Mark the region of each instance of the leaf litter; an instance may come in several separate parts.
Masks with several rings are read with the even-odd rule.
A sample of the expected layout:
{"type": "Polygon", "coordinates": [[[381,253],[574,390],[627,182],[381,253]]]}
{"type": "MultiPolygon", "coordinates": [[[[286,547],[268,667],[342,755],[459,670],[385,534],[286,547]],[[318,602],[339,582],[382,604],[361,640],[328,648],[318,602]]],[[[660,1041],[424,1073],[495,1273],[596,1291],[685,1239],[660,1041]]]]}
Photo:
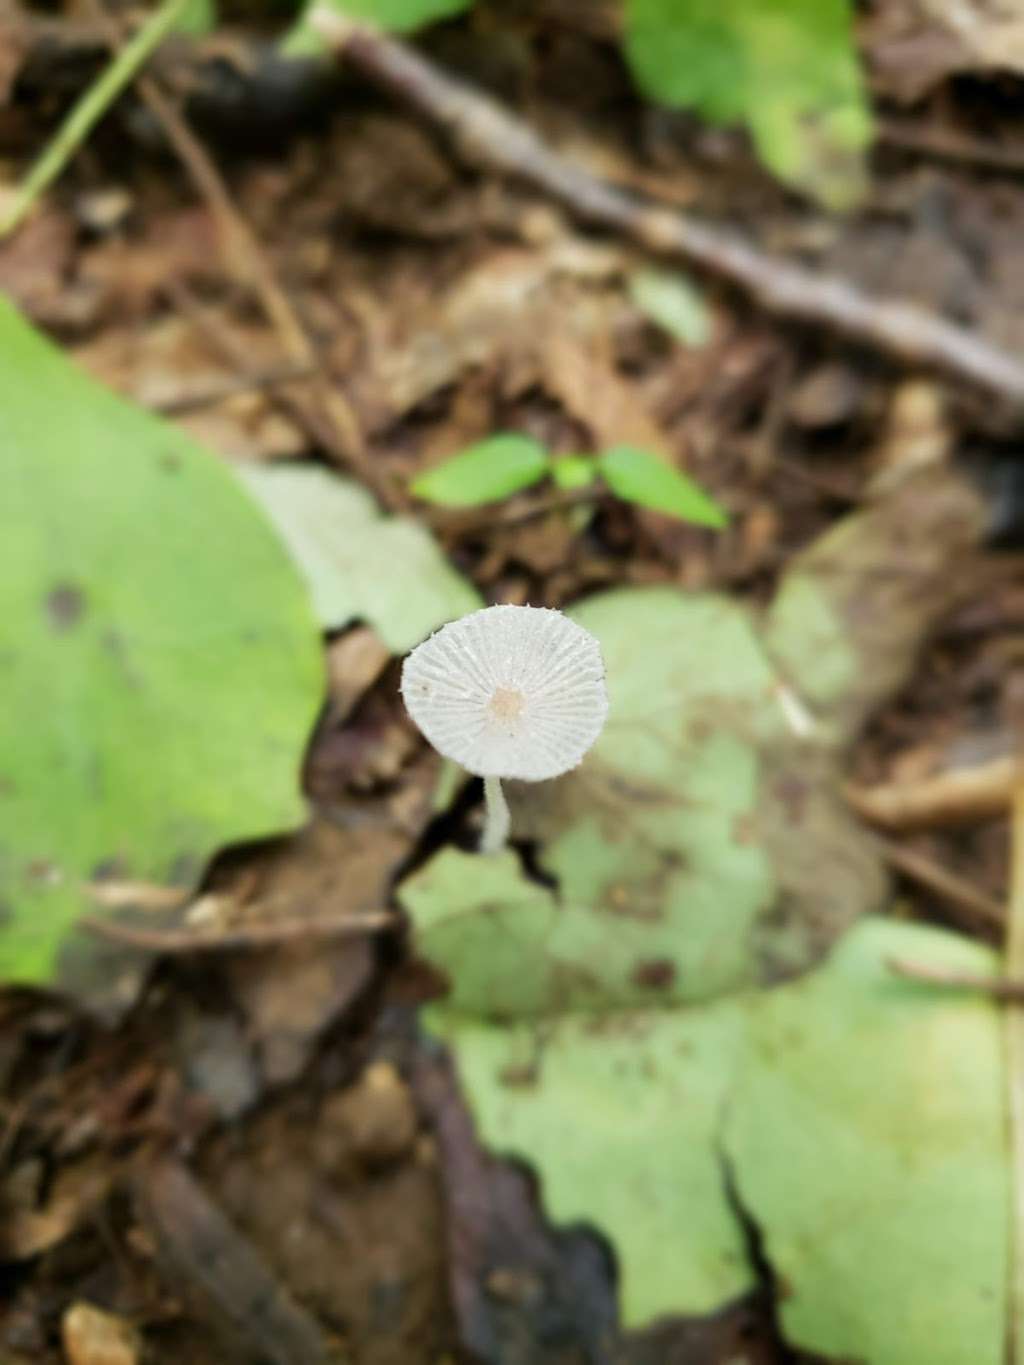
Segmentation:
{"type": "MultiPolygon", "coordinates": [[[[1,1060],[15,1196],[35,1216],[62,1209],[0,1323],[13,1358],[57,1359],[60,1305],[83,1293],[142,1328],[156,1359],[247,1358],[254,1337],[235,1309],[253,1285],[285,1287],[361,1361],[433,1361],[461,1335],[489,1360],[603,1360],[615,1331],[617,1293],[629,1319],[713,1309],[755,1282],[745,1229],[724,1193],[724,1159],[778,1281],[782,1331],[805,1350],[887,1359],[886,1314],[859,1317],[845,1266],[870,1262],[857,1243],[829,1236],[850,1219],[820,1137],[802,1197],[785,1200],[789,1140],[813,1142],[822,1114],[795,1108],[809,1087],[854,1115],[837,1059],[858,1042],[838,1025],[856,1007],[891,1040],[896,1012],[941,1060],[955,1047],[975,1090],[942,1092],[943,1065],[923,1077],[914,1104],[958,1132],[969,1095],[977,1122],[955,1152],[975,1275],[961,1279],[948,1359],[984,1357],[998,1316],[996,1144],[992,1007],[890,980],[883,959],[899,947],[936,966],[988,969],[959,939],[904,939],[904,925],[870,916],[890,907],[888,857],[850,818],[837,792],[850,768],[869,784],[998,738],[1014,672],[994,654],[1017,619],[1012,586],[971,567],[983,511],[966,484],[934,469],[897,496],[865,495],[884,451],[875,429],[896,406],[893,376],[854,353],[774,327],[701,279],[713,331],[701,352],[674,344],[627,296],[635,254],[581,235],[533,196],[456,166],[401,115],[371,137],[358,119],[330,132],[348,174],[316,175],[317,131],[245,166],[213,136],[235,193],[350,397],[389,489],[402,490],[441,456],[508,429],[568,456],[632,439],[636,429],[730,507],[732,526],[716,537],[595,496],[585,509],[545,509],[543,489],[514,494],[498,516],[434,525],[449,564],[487,600],[581,604],[625,657],[621,732],[546,803],[519,800],[538,883],[511,854],[486,874],[476,858],[441,845],[467,842],[471,792],[430,826],[436,772],[394,704],[397,643],[361,596],[331,626],[332,686],[304,771],[318,822],[276,850],[236,848],[183,909],[116,912],[122,924],[249,934],[246,946],[170,951],[131,1019],[109,1034],[40,1011],[5,1022],[1,1060]],[[154,1230],[140,1198],[125,1211],[123,1153],[172,1136],[226,1216],[222,1246],[250,1248],[234,1302],[210,1303],[194,1242],[154,1230]],[[459,1065],[484,1138],[534,1161],[540,1194],[427,1106],[421,1046],[409,1043],[409,1004],[442,991],[441,968],[454,993],[431,1006],[431,1026],[459,1039],[459,1065]],[[434,878],[440,912],[491,895],[479,931],[442,914],[416,932],[429,969],[363,937],[322,937],[316,925],[386,905],[398,874],[409,907],[434,878]],[[113,1197],[95,1196],[121,1252],[115,1263],[95,1230],[93,1197],[65,1202],[38,1183],[38,1163],[67,1165],[70,1190],[92,1160],[115,1181],[113,1197]],[[695,718],[639,703],[629,665],[634,629],[695,718]],[[433,1122],[392,1151],[369,1136],[410,1079],[433,1122]],[[836,357],[858,390],[797,405],[797,381],[836,357]],[[744,666],[716,678],[710,652],[684,649],[713,619],[744,666]],[[622,1154],[613,1181],[557,1135],[567,1133],[622,1154]],[[549,1229],[543,1217],[598,1227],[618,1260],[618,1286],[590,1236],[549,1229]],[[647,1151],[643,1224],[622,1176],[647,1151]],[[268,947],[253,931],[307,920],[299,937],[268,947]],[[672,637],[641,620],[655,605],[680,619],[672,637]],[[449,1310],[440,1245],[451,1245],[456,1319],[449,1310]],[[674,1239],[688,1249],[672,1266],[644,1267],[674,1239]],[[457,1174],[469,1161],[474,1207],[460,1206],[457,1174]],[[830,1249],[827,1262],[799,1254],[810,1236],[830,1249]],[[910,672],[926,623],[934,627],[920,671],[910,672]],[[624,830],[641,831],[639,867],[625,849],[624,830]],[[875,556],[899,567],[888,579],[868,573],[875,556]],[[864,510],[829,534],[841,511],[864,500],[864,510]],[[690,891],[711,908],[686,922],[690,891]]],[[[534,115],[605,169],[742,220],[881,289],[900,287],[1012,335],[1016,190],[919,157],[873,172],[873,217],[823,225],[764,182],[739,138],[663,114],[624,134],[620,77],[605,59],[613,25],[550,5],[529,17],[496,71],[486,34],[466,23],[431,41],[472,80],[510,90],[530,71],[534,115]],[[560,42],[523,47],[559,10],[560,42]],[[982,239],[998,289],[973,267],[982,239]]],[[[170,406],[241,377],[249,390],[197,409],[218,452],[259,458],[317,454],[279,397],[277,340],[222,271],[190,190],[115,120],[104,145],[137,149],[129,227],[81,227],[70,192],[101,187],[87,158],[25,234],[11,279],[36,281],[22,302],[114,385],[170,406]],[[167,303],[166,278],[202,285],[205,323],[167,303]],[[209,319],[252,357],[248,376],[223,363],[209,319]]],[[[924,1145],[877,1182],[905,1199],[932,1292],[956,1243],[922,1217],[944,1152],[924,1145]]],[[[990,818],[962,833],[914,836],[932,862],[960,864],[1000,899],[1006,822],[990,818]]],[[[621,1346],[629,1359],[726,1359],[749,1348],[710,1330],[721,1317],[668,1323],[621,1346]]],[[[1003,417],[959,393],[935,421],[948,446],[1000,448],[1003,417]]],[[[902,1095],[921,1067],[910,1044],[856,1088],[902,1095]]],[[[896,889],[920,917],[957,922],[957,907],[903,878],[896,889]]],[[[757,1297],[746,1299],[766,1360],[785,1350],[757,1297]]],[[[972,113],[917,96],[908,113],[927,126],[972,113]]],[[[866,1245],[892,1238],[881,1204],[864,1215],[866,1245]]],[[[868,58],[893,55],[867,23],[868,58]]]]}

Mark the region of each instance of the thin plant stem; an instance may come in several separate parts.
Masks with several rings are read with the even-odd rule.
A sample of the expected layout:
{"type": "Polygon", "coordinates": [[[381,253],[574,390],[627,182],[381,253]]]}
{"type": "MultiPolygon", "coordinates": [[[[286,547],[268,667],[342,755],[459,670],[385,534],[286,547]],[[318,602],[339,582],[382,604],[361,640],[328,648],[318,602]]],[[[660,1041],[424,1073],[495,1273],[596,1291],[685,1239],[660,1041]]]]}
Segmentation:
{"type": "Polygon", "coordinates": [[[479,850],[483,853],[495,853],[505,846],[510,828],[510,813],[499,777],[484,777],[484,788],[486,811],[486,820],[479,850]]]}
{"type": "Polygon", "coordinates": [[[38,197],[60,174],[71,157],[141,66],[179,20],[191,0],[166,0],[115,55],[107,67],[78,100],[27,175],[0,216],[0,237],[6,236],[21,223],[38,197]]]}
{"type": "MultiPolygon", "coordinates": [[[[1010,1238],[1010,1268],[1006,1358],[1010,1365],[1024,1365],[1024,1008],[1011,1008],[1005,1014],[1006,1064],[1008,1096],[1009,1140],[1012,1192],[1010,1238]]],[[[1019,783],[1015,792],[1012,811],[1010,892],[1004,970],[1008,978],[1020,978],[1024,970],[1024,783],[1019,783]]]]}

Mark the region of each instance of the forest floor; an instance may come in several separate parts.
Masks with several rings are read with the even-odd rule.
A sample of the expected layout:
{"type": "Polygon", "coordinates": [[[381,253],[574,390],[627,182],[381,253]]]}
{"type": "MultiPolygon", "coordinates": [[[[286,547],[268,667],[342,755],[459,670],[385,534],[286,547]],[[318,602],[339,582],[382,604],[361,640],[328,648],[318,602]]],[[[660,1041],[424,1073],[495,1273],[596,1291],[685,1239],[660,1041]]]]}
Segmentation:
{"type": "MultiPolygon", "coordinates": [[[[994,534],[969,564],[949,566],[964,590],[930,636],[910,683],[870,721],[846,759],[851,784],[918,792],[936,773],[983,770],[1011,753],[1024,682],[1019,409],[957,375],[939,374],[821,321],[797,321],[760,306],[714,271],[692,272],[712,325],[705,346],[678,345],[639,310],[626,282],[650,257],[626,236],[588,225],[524,181],[466,163],[436,127],[360,79],[271,62],[258,26],[241,21],[210,38],[169,44],[152,75],[193,132],[185,142],[136,87],[126,92],[21,230],[0,245],[0,287],[91,374],[236,460],[318,459],[364,481],[391,511],[410,512],[409,481],[432,462],[497,430],[522,430],[559,452],[629,441],[685,453],[686,470],[730,511],[729,528],[716,534],[601,496],[582,534],[560,495],[536,488],[480,510],[424,513],[451,560],[488,600],[560,606],[607,586],[668,584],[765,603],[793,555],[868,499],[888,470],[934,460],[983,488],[994,534]]],[[[776,1330],[771,1284],[726,1312],[617,1337],[613,1253],[593,1232],[551,1228],[529,1174],[482,1151],[445,1058],[416,1032],[416,1007],[440,988],[398,932],[328,945],[303,933],[302,917],[390,905],[395,879],[478,818],[472,787],[441,817],[431,809],[438,765],[400,706],[396,663],[364,625],[326,639],[331,691],[304,765],[313,822],[301,835],[223,853],[203,889],[296,921],[294,936],[200,952],[184,941],[160,955],[119,1017],[97,1020],[59,996],[19,990],[0,997],[0,1358],[5,1362],[353,1361],[353,1365],[434,1365],[463,1358],[467,1341],[501,1365],[793,1361],[776,1330]],[[94,1335],[114,1330],[73,1305],[98,1303],[127,1326],[119,1354],[101,1355],[94,1335]]],[[[900,298],[959,321],[1008,351],[1024,352],[1024,85],[939,37],[910,4],[864,13],[860,36],[880,125],[867,197],[848,218],[827,217],[783,190],[758,166],[746,139],[640,103],[596,7],[537,1],[502,26],[490,12],[434,29],[421,50],[497,98],[562,154],[597,176],[694,215],[740,229],[770,260],[797,259],[872,298],[900,298]]],[[[1009,857],[1005,790],[950,818],[929,809],[883,832],[904,913],[999,945],[1009,857]]],[[[104,59],[103,20],[78,7],[5,15],[0,71],[0,147],[7,168],[24,167],[104,59]]]]}

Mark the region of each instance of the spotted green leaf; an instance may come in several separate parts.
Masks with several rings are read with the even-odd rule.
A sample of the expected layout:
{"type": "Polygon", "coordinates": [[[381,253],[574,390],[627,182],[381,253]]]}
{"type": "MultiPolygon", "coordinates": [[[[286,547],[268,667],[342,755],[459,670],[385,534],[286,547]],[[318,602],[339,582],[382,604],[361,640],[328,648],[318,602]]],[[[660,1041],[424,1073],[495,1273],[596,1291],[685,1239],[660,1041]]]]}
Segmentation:
{"type": "Polygon", "coordinates": [[[192,887],[213,851],[226,843],[278,833],[304,819],[298,767],[322,694],[322,650],[305,588],[263,516],[226,467],[182,433],[106,391],[73,367],[5,301],[0,300],[0,814],[0,978],[106,989],[116,984],[100,961],[99,941],[73,927],[83,911],[99,912],[93,893],[105,879],[192,887]]]}

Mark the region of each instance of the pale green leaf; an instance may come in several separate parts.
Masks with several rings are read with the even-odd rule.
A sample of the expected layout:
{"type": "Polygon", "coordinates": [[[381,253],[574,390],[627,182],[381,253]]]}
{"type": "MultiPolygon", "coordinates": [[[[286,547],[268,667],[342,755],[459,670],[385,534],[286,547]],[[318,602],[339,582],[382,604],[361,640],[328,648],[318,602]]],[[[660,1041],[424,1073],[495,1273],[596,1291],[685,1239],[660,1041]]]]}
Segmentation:
{"type": "Polygon", "coordinates": [[[894,921],[868,920],[849,934],[822,970],[762,998],[752,1019],[745,1071],[729,1107],[726,1140],[739,1198],[762,1231],[764,1251],[785,1291],[779,1300],[783,1332],[792,1343],[815,1353],[879,1365],[1000,1365],[1003,1355],[1010,1192],[1005,1152],[999,1009],[988,998],[897,979],[887,964],[896,957],[942,971],[995,975],[1000,968],[992,952],[947,933],[894,921]]]}
{"type": "Polygon", "coordinates": [[[637,81],[647,95],[668,105],[695,109],[716,122],[744,121],[749,125],[762,159],[777,175],[834,207],[847,207],[863,191],[863,154],[870,142],[871,122],[852,36],[852,5],[846,0],[704,0],[627,0],[625,47],[637,81]]]}
{"type": "Polygon", "coordinates": [[[423,500],[451,507],[475,506],[499,500],[534,484],[549,472],[549,457],[542,445],[527,437],[513,433],[495,435],[472,446],[421,475],[412,485],[412,491],[423,500]]]}
{"type": "Polygon", "coordinates": [[[651,452],[627,445],[620,445],[601,453],[597,460],[599,472],[613,493],[621,499],[700,525],[720,529],[728,523],[726,514],[713,499],[688,477],[651,452]]]}
{"type": "Polygon", "coordinates": [[[83,884],[109,877],[192,887],[210,854],[225,843],[277,833],[302,821],[298,766],[323,693],[321,648],[305,589],[265,520],[223,465],[180,432],[115,397],[73,368],[4,301],[0,301],[0,689],[0,977],[24,981],[49,981],[60,969],[64,983],[95,985],[97,939],[70,930],[79,913],[97,910],[83,884]]]}
{"type": "Polygon", "coordinates": [[[783,684],[764,653],[749,613],[724,597],[655,588],[602,593],[572,610],[572,617],[601,640],[612,707],[604,730],[580,768],[549,784],[508,784],[514,831],[541,841],[538,858],[556,880],[564,905],[590,907],[590,917],[561,917],[558,943],[577,961],[604,982],[608,1003],[704,999],[808,965],[841,930],[878,904],[886,885],[878,852],[837,795],[832,743],[809,744],[792,729],[783,684]],[[832,868],[827,917],[821,909],[821,866],[832,868]],[[644,985],[651,962],[661,963],[660,986],[644,985]]]}
{"type": "Polygon", "coordinates": [[[707,308],[702,294],[688,277],[681,274],[648,269],[635,272],[629,277],[629,294],[635,305],[650,319],[684,344],[696,348],[706,345],[710,337],[711,326],[707,308]]]}
{"type": "Polygon", "coordinates": [[[746,1253],[744,1232],[727,1199],[717,1145],[722,1109],[743,1037],[743,1010],[736,1004],[726,1002],[706,1009],[638,1011],[601,1017],[567,1017],[538,1028],[523,1024],[508,1028],[453,1018],[440,1009],[429,1013],[433,1027],[456,1042],[461,1083],[472,1099],[475,1122],[482,1139],[497,1152],[527,1159],[542,1173],[545,1211],[558,1224],[592,1223],[612,1241],[620,1271],[620,1307],[624,1323],[631,1327],[677,1311],[708,1312],[751,1289],[756,1281],[746,1253]]]}
{"type": "Polygon", "coordinates": [[[474,588],[451,567],[426,529],[410,520],[382,516],[373,498],[361,487],[317,466],[300,464],[260,465],[237,465],[239,476],[267,510],[307,580],[318,616],[324,628],[339,628],[358,618],[370,624],[394,653],[405,652],[444,623],[483,605],[474,588]]]}

